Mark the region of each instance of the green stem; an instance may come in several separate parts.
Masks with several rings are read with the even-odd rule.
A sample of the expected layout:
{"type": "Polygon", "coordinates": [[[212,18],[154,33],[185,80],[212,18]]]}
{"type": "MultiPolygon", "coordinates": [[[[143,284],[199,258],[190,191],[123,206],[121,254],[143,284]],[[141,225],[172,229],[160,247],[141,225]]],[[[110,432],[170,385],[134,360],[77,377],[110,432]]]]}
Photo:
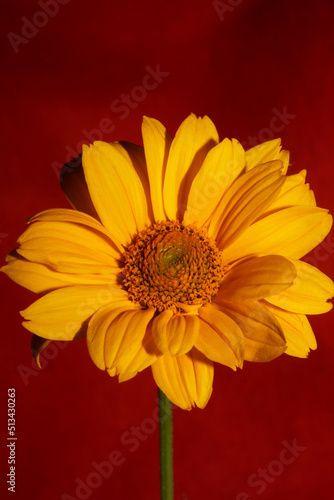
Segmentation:
{"type": "Polygon", "coordinates": [[[162,391],[159,388],[159,419],[160,441],[160,474],[161,496],[161,500],[173,500],[173,446],[172,423],[172,404],[162,391]]]}

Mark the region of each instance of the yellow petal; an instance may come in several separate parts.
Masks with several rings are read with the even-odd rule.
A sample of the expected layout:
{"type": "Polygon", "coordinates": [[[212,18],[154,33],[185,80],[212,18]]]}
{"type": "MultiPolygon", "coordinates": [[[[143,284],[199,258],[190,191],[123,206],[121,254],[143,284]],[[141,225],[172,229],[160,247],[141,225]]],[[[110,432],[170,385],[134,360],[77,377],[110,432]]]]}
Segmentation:
{"type": "Polygon", "coordinates": [[[217,296],[219,300],[231,302],[233,301],[256,300],[280,293],[291,286],[296,275],[296,270],[293,264],[282,256],[273,255],[254,258],[234,265],[228,273],[224,277],[217,296]]]}
{"type": "MultiPolygon", "coordinates": [[[[105,307],[101,307],[91,318],[88,325],[87,334],[87,346],[91,358],[98,368],[105,371],[108,367],[106,361],[106,351],[105,346],[106,336],[111,323],[120,315],[125,312],[134,311],[138,311],[140,308],[129,301],[125,300],[123,301],[116,301],[105,304],[105,307]]],[[[116,376],[116,367],[109,368],[111,376],[116,376]]]]}
{"type": "Polygon", "coordinates": [[[61,287],[76,285],[116,284],[118,280],[117,276],[120,269],[110,269],[110,274],[89,274],[61,273],[52,269],[45,265],[29,261],[20,257],[15,251],[7,257],[8,264],[0,269],[3,272],[11,279],[18,284],[36,293],[45,293],[61,287]]]}
{"type": "Polygon", "coordinates": [[[277,138],[260,144],[250,149],[245,152],[246,164],[246,171],[250,170],[260,164],[266,162],[280,159],[281,143],[281,139],[277,138]]]}
{"type": "Polygon", "coordinates": [[[209,325],[213,331],[212,333],[206,329],[200,331],[196,345],[203,353],[202,348],[208,353],[208,357],[223,364],[228,362],[227,366],[230,366],[233,370],[236,365],[242,368],[244,356],[244,337],[238,325],[229,317],[223,312],[211,306],[206,306],[199,309],[199,316],[201,320],[209,325]],[[214,333],[220,337],[226,344],[229,349],[222,347],[220,341],[215,337],[214,333]],[[221,348],[221,352],[214,353],[213,348],[221,348]],[[212,347],[209,346],[210,342],[209,334],[212,338],[212,347]],[[229,354],[229,350],[234,354],[234,360],[229,354]]]}
{"type": "MultiPolygon", "coordinates": [[[[209,359],[213,361],[229,367],[235,371],[240,364],[229,344],[225,341],[224,336],[225,326],[218,327],[218,325],[212,326],[204,320],[204,318],[200,317],[200,323],[199,332],[194,346],[209,359]]],[[[232,328],[235,328],[234,324],[232,328]]]]}
{"type": "Polygon", "coordinates": [[[306,316],[304,315],[292,313],[281,309],[270,304],[265,304],[268,308],[275,316],[279,322],[283,331],[287,346],[285,353],[289,355],[303,358],[307,357],[310,349],[315,350],[317,347],[317,343],[311,326],[306,316]]]}
{"type": "Polygon", "coordinates": [[[163,185],[170,146],[172,141],[166,129],[159,121],[152,118],[144,117],[142,127],[142,133],[149,180],[151,197],[154,216],[156,221],[166,220],[166,215],[163,202],[163,185]]]}
{"type": "Polygon", "coordinates": [[[258,218],[262,215],[267,208],[277,197],[281,189],[284,182],[284,178],[281,174],[282,165],[280,161],[273,161],[255,167],[251,170],[238,178],[227,191],[219,204],[210,224],[209,234],[216,238],[218,247],[225,248],[238,238],[245,230],[249,226],[258,218]]]}
{"type": "Polygon", "coordinates": [[[321,314],[327,312],[334,306],[326,301],[334,296],[334,284],[332,280],[318,269],[305,262],[291,259],[291,261],[297,270],[297,275],[292,286],[287,290],[275,296],[267,298],[268,302],[281,308],[299,314],[321,314]]]}
{"type": "Polygon", "coordinates": [[[245,347],[244,358],[246,361],[261,362],[267,362],[281,355],[286,350],[286,342],[280,324],[272,313],[265,307],[256,301],[252,302],[233,302],[231,303],[220,301],[215,297],[215,306],[226,313],[229,317],[233,319],[242,331],[245,338],[245,347]]]}
{"type": "Polygon", "coordinates": [[[26,309],[20,312],[24,319],[23,326],[33,333],[46,339],[57,340],[73,340],[85,332],[87,320],[101,307],[106,303],[121,300],[127,300],[128,294],[118,286],[89,286],[74,286],[62,288],[51,292],[37,300],[26,309]]]}
{"type": "Polygon", "coordinates": [[[82,155],[79,155],[79,157],[74,159],[63,166],[60,173],[60,185],[67,199],[76,210],[81,211],[99,220],[97,213],[90,197],[82,166],[82,155]]]}
{"type": "Polygon", "coordinates": [[[313,192],[309,188],[309,184],[305,184],[306,170],[304,170],[299,173],[294,175],[285,176],[285,180],[281,190],[278,196],[263,215],[262,217],[264,217],[275,211],[294,206],[302,205],[307,206],[316,206],[316,204],[313,192]]]}
{"type": "Polygon", "coordinates": [[[203,118],[198,118],[192,114],[186,118],[177,131],[169,152],[163,189],[163,195],[165,211],[170,220],[182,220],[186,207],[189,191],[194,178],[201,167],[206,156],[210,150],[218,143],[219,139],[217,131],[212,121],[206,116],[203,118]]]}
{"type": "Polygon", "coordinates": [[[172,357],[166,354],[160,357],[156,362],[152,364],[152,371],[155,382],[168,398],[168,399],[181,408],[189,410],[196,405],[200,408],[204,408],[208,402],[212,392],[213,375],[214,371],[212,362],[196,349],[194,347],[189,353],[176,357],[172,357]]]}
{"type": "Polygon", "coordinates": [[[187,353],[193,347],[199,331],[199,320],[197,314],[179,313],[174,314],[172,310],[166,310],[162,312],[154,319],[152,327],[152,333],[157,346],[162,353],[174,356],[187,353]]]}
{"type": "Polygon", "coordinates": [[[125,141],[111,143],[124,157],[127,161],[133,165],[133,167],[138,175],[145,192],[146,199],[148,211],[148,217],[151,223],[155,222],[154,221],[150,191],[150,187],[148,174],[145,156],[144,148],[135,144],[125,141]]]}
{"type": "Polygon", "coordinates": [[[119,258],[124,250],[122,246],[119,247],[120,251],[118,250],[114,240],[112,238],[112,234],[97,220],[85,213],[69,209],[50,209],[36,214],[28,219],[28,223],[39,221],[44,222],[66,222],[84,226],[86,229],[91,228],[97,232],[105,236],[111,247],[110,251],[115,258],[119,258]]]}
{"type": "Polygon", "coordinates": [[[149,224],[148,209],[144,189],[139,176],[132,164],[119,150],[119,146],[115,147],[111,144],[97,141],[89,148],[83,145],[83,165],[85,176],[91,197],[95,207],[103,224],[120,244],[127,245],[132,239],[134,234],[142,230],[149,224]]]}
{"type": "Polygon", "coordinates": [[[254,254],[279,254],[289,258],[301,258],[319,244],[327,235],[332,225],[332,218],[328,211],[317,207],[309,207],[299,206],[284,209],[274,213],[256,222],[246,229],[239,239],[226,249],[224,253],[225,261],[229,263],[254,254]]]}
{"type": "Polygon", "coordinates": [[[195,223],[201,228],[214,211],[223,194],[232,183],[240,174],[245,166],[245,153],[243,148],[239,142],[234,139],[230,140],[226,138],[223,141],[211,149],[204,160],[203,164],[194,179],[191,186],[188,198],[187,209],[184,216],[184,224],[191,224],[195,223]]]}
{"type": "MultiPolygon", "coordinates": [[[[139,372],[145,369],[158,359],[161,355],[161,353],[157,347],[153,338],[151,324],[149,324],[140,346],[138,346],[138,350],[134,352],[132,356],[127,356],[126,363],[125,361],[121,364],[117,366],[114,374],[119,373],[119,382],[123,382],[128,380],[132,378],[139,372]]],[[[111,374],[111,370],[107,371],[111,374]]]]}
{"type": "Polygon", "coordinates": [[[116,368],[116,373],[121,375],[125,372],[128,373],[130,368],[132,373],[133,372],[151,365],[157,359],[158,355],[157,350],[150,352],[146,351],[146,356],[143,357],[142,347],[147,330],[149,329],[149,335],[152,335],[150,326],[149,325],[155,313],[155,308],[141,309],[126,311],[117,316],[114,321],[110,321],[108,329],[106,333],[104,347],[106,368],[111,369],[116,368]],[[130,365],[138,355],[140,364],[137,370],[137,364],[130,365]]]}
{"type": "MultiPolygon", "coordinates": [[[[87,343],[89,352],[94,363],[101,369],[107,369],[115,372],[115,374],[121,373],[124,366],[128,369],[129,361],[135,357],[141,348],[149,324],[155,312],[155,308],[149,308],[144,310],[139,306],[129,302],[127,303],[109,303],[99,309],[94,315],[89,323],[87,333],[87,343]]],[[[157,358],[147,353],[147,356],[152,362],[157,358]]]]}
{"type": "Polygon", "coordinates": [[[118,268],[119,264],[114,257],[114,250],[110,241],[108,241],[104,235],[90,227],[66,222],[51,222],[37,221],[29,226],[25,232],[19,237],[18,242],[21,246],[16,250],[20,255],[29,260],[50,266],[54,270],[66,273],[98,273],[109,274],[114,269],[118,268]]]}

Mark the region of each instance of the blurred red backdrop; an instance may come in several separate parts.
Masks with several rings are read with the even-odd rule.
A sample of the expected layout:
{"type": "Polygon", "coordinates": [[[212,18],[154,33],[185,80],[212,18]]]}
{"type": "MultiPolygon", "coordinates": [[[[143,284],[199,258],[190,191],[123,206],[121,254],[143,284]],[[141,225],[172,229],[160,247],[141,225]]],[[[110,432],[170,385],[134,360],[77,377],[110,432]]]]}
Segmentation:
{"type": "MultiPolygon", "coordinates": [[[[334,7],[331,1],[245,0],[162,2],[126,0],[122,2],[65,0],[1,1],[2,57],[1,239],[1,262],[14,247],[28,216],[47,208],[69,206],[58,185],[59,167],[86,144],[98,138],[108,141],[121,139],[141,143],[140,128],[143,114],[162,120],[172,135],[188,113],[211,116],[221,136],[236,137],[247,147],[280,135],[285,149],[291,150],[292,174],[305,168],[319,205],[334,211],[333,185],[334,89],[334,7]]],[[[42,370],[38,370],[30,354],[30,334],[22,327],[19,312],[37,298],[1,274],[1,317],[2,321],[0,482],[1,498],[8,496],[7,389],[16,388],[16,499],[159,499],[159,444],[156,421],[157,391],[149,369],[123,385],[97,369],[89,358],[84,339],[46,350],[42,370]],[[110,465],[98,473],[96,467],[108,461],[110,465]]],[[[248,363],[237,373],[216,364],[213,396],[205,410],[174,411],[175,460],[175,500],[258,499],[308,500],[333,498],[333,384],[334,364],[333,313],[311,318],[319,346],[306,360],[284,356],[266,365],[248,363]],[[294,451],[283,451],[295,445],[294,451]]],[[[334,278],[333,237],[329,236],[319,250],[310,255],[307,260],[334,278]]]]}

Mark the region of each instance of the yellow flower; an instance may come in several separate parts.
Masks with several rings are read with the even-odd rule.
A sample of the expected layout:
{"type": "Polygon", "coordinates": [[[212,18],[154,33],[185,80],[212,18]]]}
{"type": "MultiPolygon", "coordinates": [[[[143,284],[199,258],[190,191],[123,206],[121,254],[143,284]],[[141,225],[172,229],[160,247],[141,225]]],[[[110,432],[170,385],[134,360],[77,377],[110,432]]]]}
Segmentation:
{"type": "Polygon", "coordinates": [[[299,260],[323,240],[331,228],[332,218],[325,210],[317,207],[313,193],[305,182],[305,171],[287,177],[289,153],[281,150],[279,139],[267,142],[246,151],[236,139],[220,141],[216,129],[209,117],[199,118],[192,114],[180,125],[173,141],[161,123],[154,119],[144,118],[142,130],[144,147],[126,143],[106,143],[98,141],[83,148],[82,165],[71,173],[64,173],[63,189],[74,209],[51,209],[31,217],[28,228],[18,240],[19,248],[7,257],[7,265],[2,269],[13,281],[43,296],[22,312],[25,328],[34,333],[33,346],[38,354],[50,340],[72,340],[86,335],[90,357],[99,368],[125,382],[150,365],[156,383],[172,402],[184,409],[206,406],[212,391],[214,361],[235,369],[243,366],[244,360],[262,362],[272,360],[283,353],[304,358],[317,344],[306,315],[328,312],[333,305],[326,301],[334,295],[334,283],[315,267],[299,260]]]}

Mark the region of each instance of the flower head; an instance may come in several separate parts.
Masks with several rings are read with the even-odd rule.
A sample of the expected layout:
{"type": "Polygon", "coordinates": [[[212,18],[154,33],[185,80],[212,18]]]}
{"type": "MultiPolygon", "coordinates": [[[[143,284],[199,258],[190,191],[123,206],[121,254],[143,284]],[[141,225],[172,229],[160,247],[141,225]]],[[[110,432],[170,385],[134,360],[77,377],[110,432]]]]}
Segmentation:
{"type": "Polygon", "coordinates": [[[24,319],[23,325],[34,334],[33,346],[37,356],[50,340],[71,340],[85,336],[91,358],[97,366],[124,382],[151,365],[155,382],[172,402],[186,410],[195,405],[204,408],[212,393],[213,361],[235,369],[247,361],[269,361],[284,353],[305,358],[317,344],[306,315],[328,312],[333,305],[326,301],[334,295],[334,283],[319,270],[300,259],[323,240],[331,228],[332,218],[325,210],[317,207],[313,193],[305,182],[306,171],[287,176],[289,153],[281,150],[280,139],[269,141],[246,151],[236,139],[220,141],[215,126],[208,117],[198,118],[192,114],[181,124],[173,141],[161,123],[151,118],[144,118],[142,130],[144,147],[117,142],[111,144],[99,141],[83,148],[82,165],[63,171],[62,187],[74,209],[50,209],[31,217],[29,227],[18,240],[19,248],[7,257],[7,265],[1,268],[12,280],[43,296],[21,313],[24,319]]]}

